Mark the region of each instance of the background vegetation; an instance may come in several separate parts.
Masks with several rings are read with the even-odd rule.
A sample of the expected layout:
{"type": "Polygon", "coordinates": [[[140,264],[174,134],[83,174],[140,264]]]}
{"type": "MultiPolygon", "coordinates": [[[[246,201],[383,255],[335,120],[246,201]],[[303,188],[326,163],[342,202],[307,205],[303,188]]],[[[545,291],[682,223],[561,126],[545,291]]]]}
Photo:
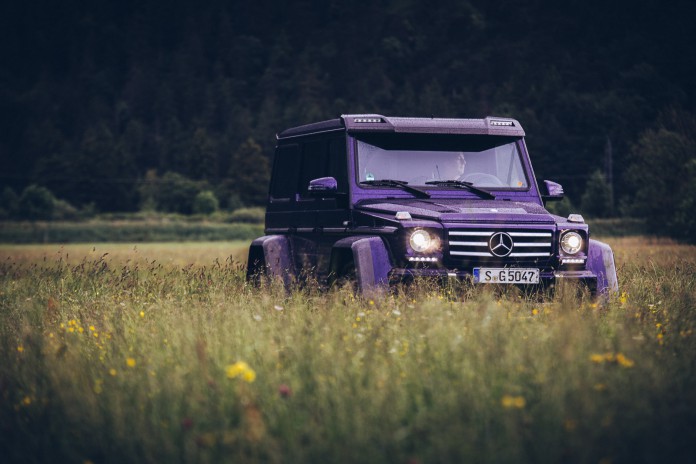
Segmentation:
{"type": "Polygon", "coordinates": [[[422,285],[375,300],[356,299],[345,288],[323,294],[310,287],[287,294],[277,288],[255,289],[246,286],[239,260],[247,244],[190,244],[177,248],[160,245],[42,246],[0,247],[0,454],[6,462],[409,462],[571,462],[588,463],[695,462],[696,374],[693,361],[696,350],[696,248],[668,242],[633,238],[609,241],[617,255],[622,293],[600,302],[561,292],[549,301],[524,300],[511,292],[498,293],[464,284],[442,289],[422,285]]]}
{"type": "Polygon", "coordinates": [[[624,215],[646,218],[652,232],[667,233],[686,240],[696,237],[692,208],[696,201],[694,70],[696,57],[687,47],[696,42],[693,1],[615,1],[518,2],[385,0],[372,2],[300,0],[286,3],[264,0],[252,2],[214,0],[195,4],[183,1],[37,1],[4,3],[0,8],[0,54],[4,63],[0,70],[0,186],[0,218],[30,219],[116,211],[155,210],[185,214],[258,205],[264,200],[275,133],[287,127],[351,112],[464,117],[492,114],[515,117],[523,123],[538,176],[563,182],[573,204],[598,217],[624,215]],[[45,188],[63,203],[48,208],[45,188]]]}

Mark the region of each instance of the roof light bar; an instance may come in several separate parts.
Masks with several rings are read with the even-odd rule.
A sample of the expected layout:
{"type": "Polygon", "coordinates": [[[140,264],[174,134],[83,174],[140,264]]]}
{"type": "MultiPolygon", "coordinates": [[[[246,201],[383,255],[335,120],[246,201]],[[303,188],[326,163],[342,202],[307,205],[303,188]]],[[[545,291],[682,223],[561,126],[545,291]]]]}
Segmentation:
{"type": "Polygon", "coordinates": [[[381,118],[354,118],[354,123],[381,123],[383,122],[381,118]]]}
{"type": "Polygon", "coordinates": [[[495,126],[514,126],[514,123],[511,121],[505,121],[495,120],[491,120],[490,123],[490,125],[495,126]]]}

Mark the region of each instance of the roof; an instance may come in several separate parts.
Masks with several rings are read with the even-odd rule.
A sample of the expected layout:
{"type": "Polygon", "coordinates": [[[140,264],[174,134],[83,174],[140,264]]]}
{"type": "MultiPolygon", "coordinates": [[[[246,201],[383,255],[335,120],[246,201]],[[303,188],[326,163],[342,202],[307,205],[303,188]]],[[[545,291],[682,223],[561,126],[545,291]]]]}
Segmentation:
{"type": "Polygon", "coordinates": [[[288,138],[316,133],[340,130],[344,130],[350,133],[364,133],[368,132],[397,133],[442,134],[470,134],[512,136],[524,136],[525,132],[517,120],[510,118],[490,116],[480,119],[396,117],[373,114],[351,114],[343,115],[338,119],[334,119],[291,128],[284,131],[277,135],[278,139],[288,138]]]}

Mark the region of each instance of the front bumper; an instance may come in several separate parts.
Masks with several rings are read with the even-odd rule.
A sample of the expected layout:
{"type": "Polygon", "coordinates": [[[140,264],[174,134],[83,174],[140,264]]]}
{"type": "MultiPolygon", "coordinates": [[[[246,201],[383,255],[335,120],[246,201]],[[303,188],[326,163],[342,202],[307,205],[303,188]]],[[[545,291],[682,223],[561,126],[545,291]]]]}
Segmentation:
{"type": "MultiPolygon", "coordinates": [[[[434,279],[445,281],[451,279],[455,279],[461,281],[467,280],[473,283],[473,275],[467,271],[436,268],[393,268],[389,273],[389,283],[392,285],[400,283],[409,283],[421,278],[434,279]]],[[[531,285],[527,284],[511,284],[522,287],[526,287],[551,288],[562,282],[575,283],[586,287],[594,294],[597,288],[597,276],[592,272],[588,270],[581,270],[577,271],[540,271],[540,283],[531,285]]],[[[482,285],[508,285],[506,284],[479,284],[482,285]]]]}

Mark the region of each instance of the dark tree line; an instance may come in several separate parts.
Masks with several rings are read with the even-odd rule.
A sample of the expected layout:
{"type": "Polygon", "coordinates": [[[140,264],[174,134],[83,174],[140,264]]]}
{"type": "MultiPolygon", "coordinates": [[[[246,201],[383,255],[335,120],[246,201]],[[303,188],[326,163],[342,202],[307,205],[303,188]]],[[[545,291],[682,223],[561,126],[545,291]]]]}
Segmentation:
{"type": "Polygon", "coordinates": [[[664,114],[675,113],[694,117],[696,54],[689,50],[696,40],[691,22],[695,8],[687,1],[527,1],[523,2],[382,0],[367,2],[340,0],[279,2],[266,0],[201,2],[140,0],[46,1],[4,2],[0,12],[2,66],[0,70],[0,186],[20,191],[34,183],[77,206],[93,203],[101,211],[136,210],[142,206],[145,191],[168,173],[178,174],[215,193],[224,207],[229,202],[256,204],[263,200],[275,133],[290,126],[352,112],[460,117],[494,115],[515,117],[524,124],[538,176],[559,180],[578,204],[597,168],[611,186],[614,209],[641,189],[628,174],[646,135],[664,127],[664,114]],[[606,170],[606,146],[610,142],[613,171],[606,170]]]}

